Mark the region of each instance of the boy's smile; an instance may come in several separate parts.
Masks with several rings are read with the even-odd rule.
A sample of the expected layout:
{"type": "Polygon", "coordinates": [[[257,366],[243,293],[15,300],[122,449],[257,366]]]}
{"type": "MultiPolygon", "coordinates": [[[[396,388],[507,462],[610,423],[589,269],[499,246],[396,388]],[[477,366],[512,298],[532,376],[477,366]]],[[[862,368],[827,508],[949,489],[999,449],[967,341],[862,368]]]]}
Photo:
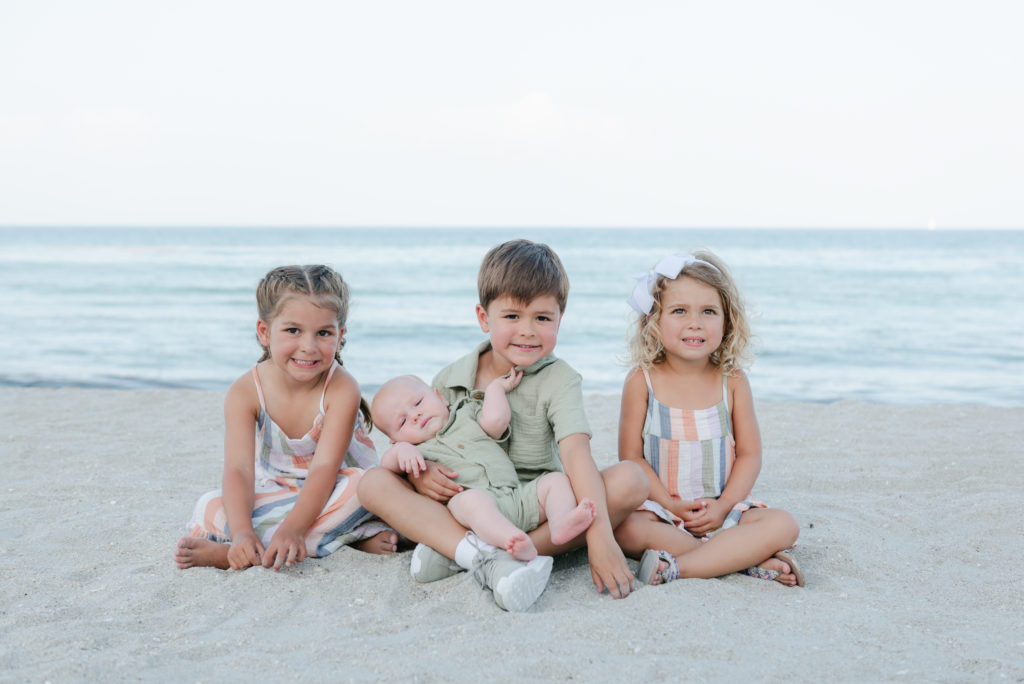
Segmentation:
{"type": "Polygon", "coordinates": [[[527,367],[551,353],[555,347],[561,316],[561,311],[554,296],[542,295],[525,304],[508,296],[503,296],[492,301],[486,310],[477,304],[477,318],[482,330],[489,335],[496,366],[507,366],[506,371],[514,366],[527,367]]]}

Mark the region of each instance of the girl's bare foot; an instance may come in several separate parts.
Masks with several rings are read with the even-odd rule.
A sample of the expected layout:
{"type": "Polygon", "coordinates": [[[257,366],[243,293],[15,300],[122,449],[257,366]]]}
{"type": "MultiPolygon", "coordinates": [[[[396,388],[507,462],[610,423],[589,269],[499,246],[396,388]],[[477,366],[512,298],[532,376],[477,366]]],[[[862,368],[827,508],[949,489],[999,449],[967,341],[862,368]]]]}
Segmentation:
{"type": "Polygon", "coordinates": [[[365,539],[353,544],[354,547],[364,552],[382,555],[389,555],[396,552],[398,539],[397,534],[389,530],[384,530],[369,538],[365,539]]]}
{"type": "Polygon", "coordinates": [[[765,569],[779,572],[779,575],[773,580],[788,586],[796,586],[797,582],[797,578],[789,565],[781,559],[773,557],[758,564],[761,567],[765,569]]]}
{"type": "Polygon", "coordinates": [[[523,531],[517,531],[508,541],[505,546],[505,550],[511,555],[518,560],[526,562],[530,561],[536,558],[538,554],[536,549],[532,541],[523,531]]]}
{"type": "Polygon", "coordinates": [[[193,567],[213,567],[224,570],[229,569],[228,555],[229,545],[215,542],[207,539],[194,537],[183,537],[178,540],[173,557],[179,569],[185,569],[193,567]]]}
{"type": "Polygon", "coordinates": [[[596,517],[596,506],[589,498],[583,498],[576,507],[557,520],[549,520],[549,526],[552,542],[559,545],[569,542],[588,528],[596,517]]]}

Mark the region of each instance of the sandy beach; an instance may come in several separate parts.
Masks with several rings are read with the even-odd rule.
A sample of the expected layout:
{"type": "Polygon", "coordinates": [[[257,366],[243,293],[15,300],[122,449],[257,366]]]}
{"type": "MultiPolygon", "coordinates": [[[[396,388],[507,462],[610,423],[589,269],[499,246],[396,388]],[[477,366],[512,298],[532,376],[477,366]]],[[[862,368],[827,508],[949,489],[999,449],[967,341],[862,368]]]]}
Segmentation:
{"type": "MultiPolygon", "coordinates": [[[[0,676],[4,682],[305,680],[312,681],[464,681],[468,680],[701,681],[1024,681],[1024,545],[1016,507],[1024,490],[1024,409],[959,406],[897,406],[842,402],[831,404],[759,403],[765,464],[754,494],[793,513],[802,525],[796,557],[806,573],[807,587],[794,589],[739,575],[645,587],[619,602],[594,591],[584,551],[558,557],[549,587],[528,613],[506,614],[465,575],[423,586],[408,579],[409,552],[383,558],[349,549],[281,571],[177,570],[170,556],[198,495],[218,486],[222,463],[221,392],[5,389],[0,397],[0,435],[6,479],[0,511],[0,676]]],[[[587,396],[595,459],[601,467],[615,462],[617,396],[587,396]]]]}

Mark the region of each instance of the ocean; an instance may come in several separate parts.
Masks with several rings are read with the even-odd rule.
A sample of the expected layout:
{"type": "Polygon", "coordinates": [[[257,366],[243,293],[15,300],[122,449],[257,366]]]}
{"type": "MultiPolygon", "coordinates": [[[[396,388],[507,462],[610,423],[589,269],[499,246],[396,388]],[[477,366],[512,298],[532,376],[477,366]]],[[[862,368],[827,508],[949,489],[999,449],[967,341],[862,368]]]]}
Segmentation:
{"type": "Polygon", "coordinates": [[[717,252],[732,269],[752,310],[758,357],[748,371],[756,399],[831,402],[848,399],[887,404],[970,404],[1024,407],[1024,231],[944,230],[609,229],[295,228],[7,228],[0,228],[0,306],[3,322],[0,386],[224,389],[258,359],[254,286],[270,267],[290,263],[328,263],[341,272],[353,289],[343,359],[368,395],[393,374],[414,373],[426,379],[485,338],[475,323],[476,270],[487,248],[517,236],[548,243],[559,253],[569,273],[572,289],[555,352],[583,374],[585,392],[618,393],[626,372],[624,340],[633,315],[624,301],[634,282],[630,275],[648,269],[665,254],[705,247],[717,252]]]}

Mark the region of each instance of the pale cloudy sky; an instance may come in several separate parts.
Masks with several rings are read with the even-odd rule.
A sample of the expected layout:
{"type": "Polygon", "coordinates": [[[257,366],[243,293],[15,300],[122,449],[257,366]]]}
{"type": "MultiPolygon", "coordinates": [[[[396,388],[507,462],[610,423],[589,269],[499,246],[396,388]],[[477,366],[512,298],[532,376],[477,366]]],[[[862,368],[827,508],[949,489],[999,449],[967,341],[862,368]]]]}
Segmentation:
{"type": "Polygon", "coordinates": [[[1024,227],[1024,3],[1016,1],[706,2],[428,2],[191,2],[3,0],[0,10],[0,225],[676,226],[917,227],[1024,227]]]}

